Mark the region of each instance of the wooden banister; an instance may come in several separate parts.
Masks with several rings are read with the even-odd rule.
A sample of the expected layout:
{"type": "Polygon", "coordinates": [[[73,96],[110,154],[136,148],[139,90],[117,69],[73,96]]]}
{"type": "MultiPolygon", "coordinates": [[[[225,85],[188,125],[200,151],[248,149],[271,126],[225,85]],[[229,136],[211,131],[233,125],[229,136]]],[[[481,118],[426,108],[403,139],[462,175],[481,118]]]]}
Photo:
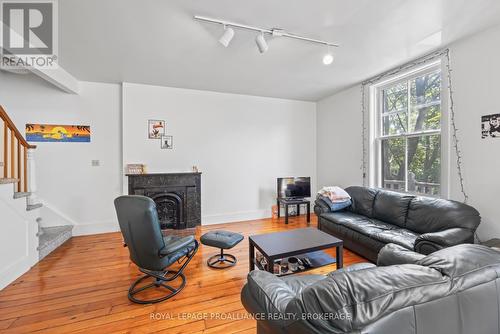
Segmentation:
{"type": "Polygon", "coordinates": [[[32,186],[28,187],[28,149],[36,149],[36,146],[28,143],[7,114],[3,107],[0,105],[0,120],[2,120],[4,124],[3,129],[4,133],[3,138],[3,177],[8,178],[17,179],[16,191],[21,193],[22,189],[26,193],[32,186]]]}
{"type": "Polygon", "coordinates": [[[4,177],[7,178],[8,172],[8,126],[6,122],[4,122],[4,164],[4,177]]]}
{"type": "Polygon", "coordinates": [[[15,178],[15,149],[14,151],[15,143],[15,135],[13,131],[10,131],[11,135],[10,144],[11,142],[11,150],[10,148],[11,154],[11,174],[12,178],[15,178]]]}
{"type": "Polygon", "coordinates": [[[29,149],[34,149],[37,147],[34,145],[32,145],[28,143],[16,127],[15,125],[7,114],[2,106],[0,104],[0,118],[5,122],[6,126],[10,131],[14,132],[15,137],[21,142],[21,145],[29,149]]]}
{"type": "MultiPolygon", "coordinates": [[[[22,162],[21,161],[21,147],[20,141],[17,141],[17,176],[20,180],[21,181],[22,176],[21,173],[22,162]]],[[[17,191],[20,192],[21,192],[21,183],[22,182],[18,182],[17,187],[17,191]]],[[[26,181],[25,179],[24,182],[26,181]]]]}
{"type": "Polygon", "coordinates": [[[24,192],[28,192],[28,180],[27,173],[28,155],[27,157],[28,149],[26,148],[24,148],[24,162],[23,167],[24,171],[23,175],[24,179],[24,183],[23,186],[24,186],[23,190],[24,192]]]}

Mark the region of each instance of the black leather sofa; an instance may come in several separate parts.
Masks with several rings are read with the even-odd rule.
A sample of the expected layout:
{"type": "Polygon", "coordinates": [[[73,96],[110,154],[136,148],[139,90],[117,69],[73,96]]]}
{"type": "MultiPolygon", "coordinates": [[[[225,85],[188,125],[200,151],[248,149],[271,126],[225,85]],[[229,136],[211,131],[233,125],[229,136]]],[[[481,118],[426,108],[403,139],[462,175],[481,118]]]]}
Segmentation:
{"type": "Polygon", "coordinates": [[[380,249],[388,243],[394,243],[422,254],[429,254],[446,247],[464,243],[473,243],[475,231],[480,223],[481,218],[477,210],[470,206],[459,202],[429,197],[424,197],[378,189],[357,186],[353,186],[345,189],[352,198],[352,205],[343,211],[331,212],[329,207],[320,197],[316,200],[314,210],[318,217],[318,228],[343,240],[345,247],[359,254],[375,263],[380,249]]]}
{"type": "Polygon", "coordinates": [[[390,244],[381,249],[378,268],[372,264],[358,265],[335,271],[327,275],[309,275],[278,277],[265,271],[253,271],[249,273],[247,283],[242,290],[241,297],[244,307],[257,318],[257,334],[357,333],[384,334],[468,334],[500,334],[500,252],[485,246],[464,244],[443,249],[426,256],[397,245],[390,244]]]}

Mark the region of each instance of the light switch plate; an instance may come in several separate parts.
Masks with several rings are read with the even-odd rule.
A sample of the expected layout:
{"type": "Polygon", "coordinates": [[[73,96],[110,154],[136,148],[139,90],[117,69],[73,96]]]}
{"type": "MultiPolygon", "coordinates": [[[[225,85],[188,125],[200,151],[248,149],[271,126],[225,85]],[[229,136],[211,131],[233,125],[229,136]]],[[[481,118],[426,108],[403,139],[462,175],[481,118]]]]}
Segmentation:
{"type": "Polygon", "coordinates": [[[96,167],[100,166],[100,160],[92,160],[91,163],[92,167],[96,167]]]}

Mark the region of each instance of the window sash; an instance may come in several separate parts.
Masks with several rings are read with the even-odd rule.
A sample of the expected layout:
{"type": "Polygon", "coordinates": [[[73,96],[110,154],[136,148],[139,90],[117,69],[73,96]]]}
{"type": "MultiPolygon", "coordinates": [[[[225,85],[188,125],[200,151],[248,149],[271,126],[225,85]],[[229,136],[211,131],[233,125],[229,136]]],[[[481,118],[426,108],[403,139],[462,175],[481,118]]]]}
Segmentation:
{"type": "MultiPolygon", "coordinates": [[[[409,138],[438,135],[442,144],[443,110],[443,89],[441,63],[437,63],[414,72],[410,75],[404,76],[398,79],[389,81],[379,86],[375,86],[375,97],[378,100],[375,105],[375,144],[377,159],[378,163],[376,173],[377,186],[384,187],[384,163],[382,153],[382,144],[384,140],[395,139],[399,138],[404,139],[405,144],[404,171],[404,190],[400,190],[408,192],[409,165],[408,160],[408,146],[409,138]],[[438,99],[424,103],[412,105],[411,92],[412,94],[412,82],[417,78],[434,74],[439,73],[441,77],[440,95],[438,99]],[[440,106],[440,113],[441,121],[438,129],[431,129],[410,132],[410,117],[411,113],[419,110],[438,105],[440,106]],[[406,83],[407,99],[406,104],[406,108],[385,112],[384,91],[402,83],[406,83]],[[382,134],[384,130],[383,126],[384,118],[399,114],[406,114],[407,118],[406,123],[406,132],[402,133],[387,135],[382,134]]],[[[441,172],[440,181],[440,194],[443,194],[443,173],[441,172]]],[[[444,167],[442,157],[444,147],[440,146],[441,162],[441,171],[442,171],[444,167]]]]}

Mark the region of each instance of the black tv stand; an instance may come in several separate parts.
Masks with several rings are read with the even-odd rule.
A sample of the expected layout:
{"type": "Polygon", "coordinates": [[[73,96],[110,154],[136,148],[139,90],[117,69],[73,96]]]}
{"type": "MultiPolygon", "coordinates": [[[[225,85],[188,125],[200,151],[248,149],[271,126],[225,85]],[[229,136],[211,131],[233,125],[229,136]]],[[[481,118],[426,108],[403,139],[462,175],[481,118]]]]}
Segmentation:
{"type": "Polygon", "coordinates": [[[307,222],[310,223],[310,200],[305,198],[278,198],[277,200],[278,212],[278,218],[280,218],[280,211],[281,205],[283,205],[285,209],[285,224],[288,224],[289,210],[290,209],[288,209],[290,205],[298,207],[297,208],[297,216],[301,215],[300,214],[300,205],[305,204],[306,204],[307,210],[307,222]]]}

